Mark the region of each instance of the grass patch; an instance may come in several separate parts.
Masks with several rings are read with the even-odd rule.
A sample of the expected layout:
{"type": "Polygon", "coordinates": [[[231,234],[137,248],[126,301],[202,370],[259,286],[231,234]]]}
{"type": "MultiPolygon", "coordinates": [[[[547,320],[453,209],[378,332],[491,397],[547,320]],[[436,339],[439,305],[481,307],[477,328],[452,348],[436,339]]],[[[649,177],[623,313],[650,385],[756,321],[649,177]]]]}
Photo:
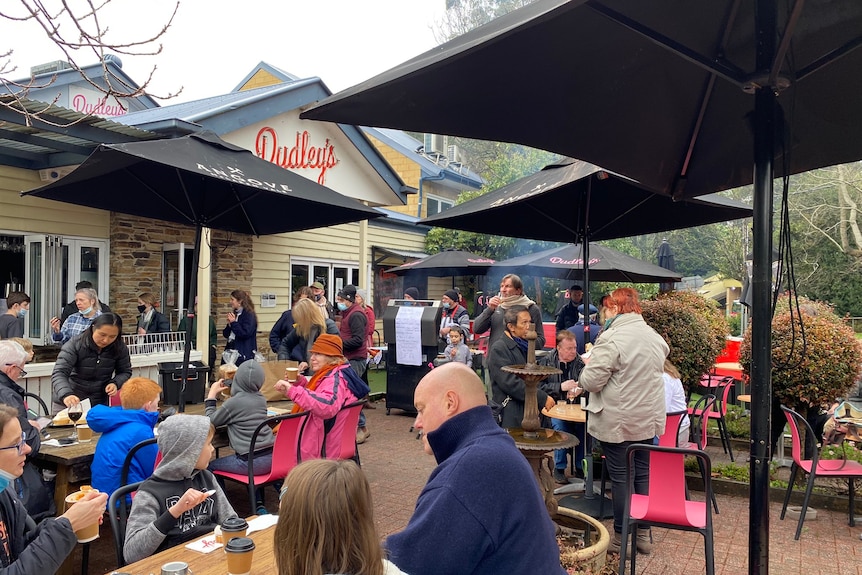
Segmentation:
{"type": "Polygon", "coordinates": [[[381,393],[386,393],[386,387],[387,377],[385,369],[368,369],[368,380],[370,389],[372,394],[381,393]]]}

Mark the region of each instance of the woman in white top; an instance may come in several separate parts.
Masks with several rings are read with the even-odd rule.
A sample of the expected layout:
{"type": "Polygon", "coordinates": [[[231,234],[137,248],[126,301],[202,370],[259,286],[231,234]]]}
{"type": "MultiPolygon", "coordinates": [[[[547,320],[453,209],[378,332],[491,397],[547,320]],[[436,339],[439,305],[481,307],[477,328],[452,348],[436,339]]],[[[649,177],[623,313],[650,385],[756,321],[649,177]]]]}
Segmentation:
{"type": "MultiPolygon", "coordinates": [[[[667,358],[664,363],[664,368],[663,379],[665,386],[665,391],[666,413],[673,413],[687,410],[687,405],[686,398],[679,371],[667,358]]],[[[689,442],[689,435],[690,421],[688,415],[684,415],[681,420],[679,429],[677,445],[684,446],[689,442]]]]}

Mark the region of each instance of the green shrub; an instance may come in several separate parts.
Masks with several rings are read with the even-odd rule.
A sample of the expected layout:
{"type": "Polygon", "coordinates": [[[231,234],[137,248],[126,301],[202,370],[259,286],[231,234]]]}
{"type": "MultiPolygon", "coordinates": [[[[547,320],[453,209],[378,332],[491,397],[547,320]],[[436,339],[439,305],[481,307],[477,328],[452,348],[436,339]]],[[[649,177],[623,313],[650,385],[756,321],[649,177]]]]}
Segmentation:
{"type": "Polygon", "coordinates": [[[724,347],[728,329],[724,316],[715,303],[692,292],[672,292],[658,295],[656,299],[642,302],[644,320],[663,337],[670,347],[669,359],[679,370],[683,384],[687,391],[698,382],[701,376],[710,371],[718,355],[724,347]]]}
{"type": "MultiPolygon", "coordinates": [[[[862,353],[852,330],[836,315],[828,304],[799,297],[801,316],[795,309],[791,315],[788,298],[785,294],[779,301],[772,322],[772,379],[773,393],[784,404],[795,409],[804,409],[810,406],[829,405],[836,397],[845,397],[860,371],[862,353]],[[805,337],[803,346],[803,327],[805,337]]],[[[740,362],[746,374],[750,372],[751,360],[751,329],[746,334],[740,349],[740,362]]]]}

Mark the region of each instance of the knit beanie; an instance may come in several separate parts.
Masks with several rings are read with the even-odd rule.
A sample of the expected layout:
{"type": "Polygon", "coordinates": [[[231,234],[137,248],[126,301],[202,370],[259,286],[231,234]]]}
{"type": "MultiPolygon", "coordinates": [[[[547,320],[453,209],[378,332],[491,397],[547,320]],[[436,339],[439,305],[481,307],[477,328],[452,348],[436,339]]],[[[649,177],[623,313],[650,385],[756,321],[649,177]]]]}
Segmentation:
{"type": "Polygon", "coordinates": [[[321,334],[315,341],[310,350],[312,353],[316,353],[328,356],[338,357],[343,356],[343,345],[342,340],[339,336],[331,334],[321,334]]]}
{"type": "Polygon", "coordinates": [[[443,295],[447,297],[454,302],[457,303],[459,302],[459,296],[457,292],[453,289],[449,290],[447,290],[443,295]]]}
{"type": "Polygon", "coordinates": [[[415,300],[419,300],[419,292],[417,288],[415,287],[409,287],[404,291],[405,295],[409,296],[415,300]]]}

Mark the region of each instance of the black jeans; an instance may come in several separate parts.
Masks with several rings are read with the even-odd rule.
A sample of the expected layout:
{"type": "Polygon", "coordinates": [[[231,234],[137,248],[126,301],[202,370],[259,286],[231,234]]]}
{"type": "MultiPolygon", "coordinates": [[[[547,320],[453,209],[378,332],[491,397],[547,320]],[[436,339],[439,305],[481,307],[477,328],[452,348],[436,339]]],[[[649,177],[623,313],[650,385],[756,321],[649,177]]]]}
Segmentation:
{"type": "MultiPolygon", "coordinates": [[[[627,492],[627,471],[626,450],[629,445],[638,444],[653,444],[653,437],[637,441],[628,441],[620,443],[612,443],[600,442],[608,472],[612,485],[613,513],[614,511],[613,528],[616,533],[621,533],[626,498],[630,495],[627,492]]],[[[634,489],[636,494],[648,494],[649,470],[649,458],[647,452],[637,452],[634,460],[635,468],[635,474],[634,489]]]]}

